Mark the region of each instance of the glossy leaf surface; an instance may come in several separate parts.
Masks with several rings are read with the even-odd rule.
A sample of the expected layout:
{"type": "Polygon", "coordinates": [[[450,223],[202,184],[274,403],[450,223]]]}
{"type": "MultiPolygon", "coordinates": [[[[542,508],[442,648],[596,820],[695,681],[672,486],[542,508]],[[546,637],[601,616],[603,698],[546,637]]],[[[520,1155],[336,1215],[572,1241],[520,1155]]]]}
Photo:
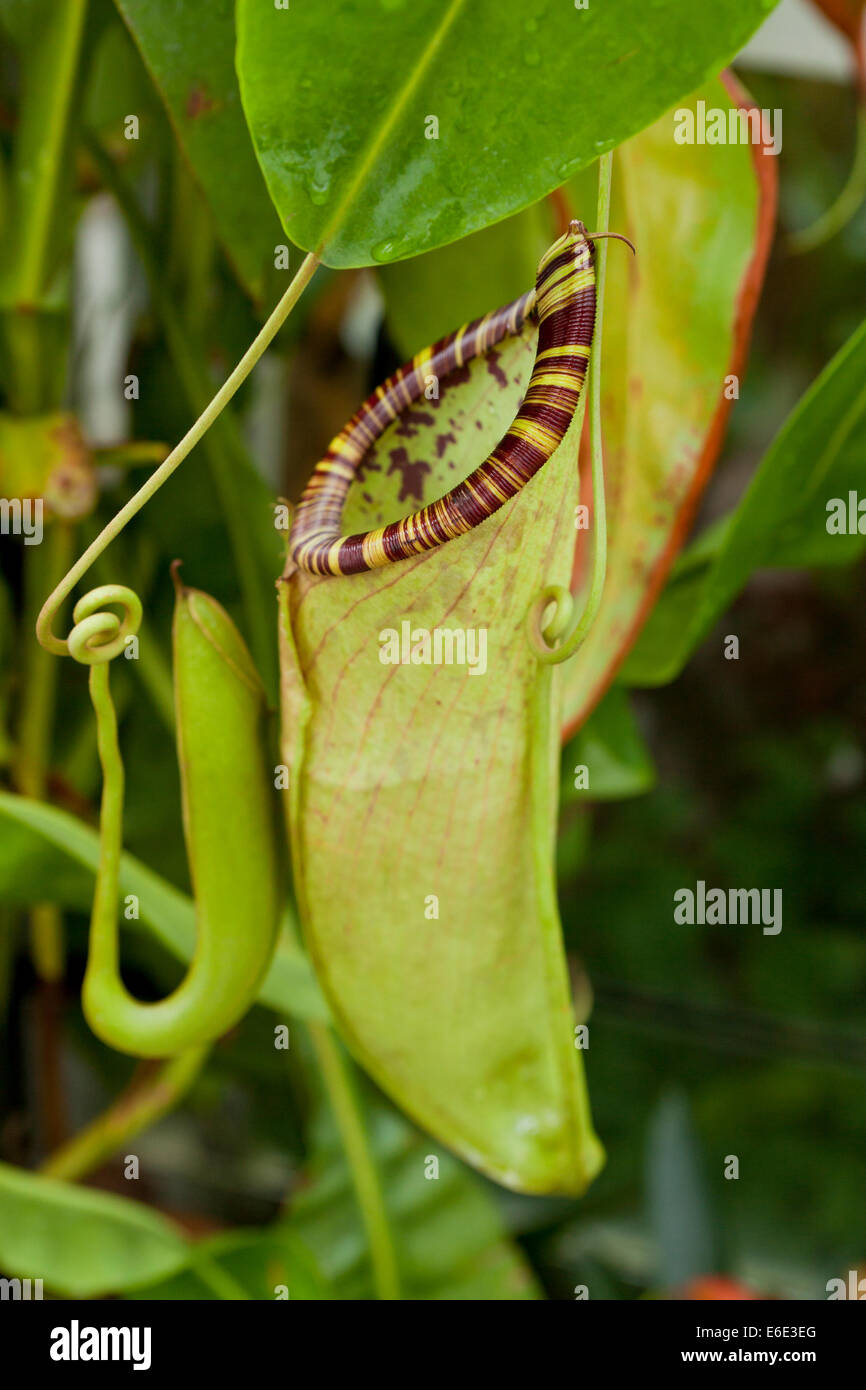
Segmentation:
{"type": "Polygon", "coordinates": [[[239,0],[237,66],[246,117],[273,200],[291,240],[335,266],[354,266],[402,259],[458,239],[528,206],[652,121],[735,54],[773,6],[773,0],[719,0],[710,8],[682,0],[626,0],[579,9],[560,0],[536,0],[532,6],[495,0],[452,0],[448,3],[362,3],[358,0],[280,9],[256,0],[239,0]]]}

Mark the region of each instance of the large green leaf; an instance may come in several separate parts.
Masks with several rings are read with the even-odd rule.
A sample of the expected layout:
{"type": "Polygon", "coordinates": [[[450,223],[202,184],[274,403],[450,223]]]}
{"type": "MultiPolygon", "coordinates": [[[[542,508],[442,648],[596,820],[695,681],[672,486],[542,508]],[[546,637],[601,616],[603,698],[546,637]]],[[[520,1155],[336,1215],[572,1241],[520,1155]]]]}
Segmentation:
{"type": "MultiPolygon", "coordinates": [[[[589,1121],[550,880],[555,829],[555,771],[558,764],[557,711],[542,743],[537,846],[531,834],[533,706],[539,670],[525,631],[526,612],[545,584],[567,582],[573,553],[578,431],[577,421],[557,453],[521,493],[481,527],[441,548],[398,565],[351,578],[314,579],[296,572],[282,588],[285,761],[292,767],[295,886],[308,945],[342,1033],[371,1075],[426,1128],[501,1182],[534,1191],[581,1191],[601,1159],[589,1121]],[[416,628],[487,629],[486,672],[470,676],[465,665],[384,665],[379,634],[406,621],[416,628]]],[[[423,400],[388,430],[365,460],[363,482],[350,493],[343,522],[349,532],[378,525],[439,494],[466,474],[501,436],[517,409],[534,356],[534,327],[440,385],[438,401],[423,400]]]]}
{"type": "MultiPolygon", "coordinates": [[[[99,858],[99,834],[67,812],[29,799],[0,791],[0,902],[25,905],[48,900],[75,909],[88,910],[92,899],[94,878],[99,858]]],[[[123,855],[120,872],[120,891],[123,897],[133,893],[139,900],[140,919],[169,953],[187,964],[192,959],[195,942],[195,910],[193,901],[128,853],[123,855]]],[[[258,1000],[281,1013],[322,1020],[329,1015],[306,958],[284,931],[260,991],[258,1000]]]]}
{"type": "Polygon", "coordinates": [[[0,1266],[8,1276],[41,1279],[50,1291],[79,1299],[135,1287],[175,1272],[190,1260],[190,1245],[169,1221],[146,1206],[122,1197],[62,1182],[0,1163],[0,1266]]]}
{"type": "Polygon", "coordinates": [[[624,679],[640,684],[659,684],[672,680],[753,572],[765,567],[849,564],[866,549],[866,536],[855,530],[840,534],[828,532],[828,501],[841,498],[847,512],[849,490],[865,496],[863,458],[866,445],[866,325],[865,321],[802,397],[772,443],[735,512],[687,552],[623,672],[624,679]]]}
{"type": "Polygon", "coordinates": [[[284,240],[255,158],[241,108],[234,63],[234,21],[232,0],[214,0],[203,8],[199,0],[116,0],[162,97],[184,153],[212,209],[219,237],[244,283],[258,297],[262,294],[267,266],[273,269],[275,246],[284,240]]]}
{"type": "Polygon", "coordinates": [[[245,113],[272,197],[292,241],[339,267],[401,259],[446,244],[526,207],[646,125],[734,55],[773,6],[773,0],[717,0],[710,8],[685,0],[623,0],[579,9],[565,0],[453,0],[449,3],[337,0],[327,6],[295,5],[283,9],[257,0],[237,0],[238,70],[245,113]]]}
{"type": "MultiPolygon", "coordinates": [[[[566,668],[566,727],[578,728],[605,689],[636,636],[672,562],[716,458],[732,399],[725,396],[725,378],[742,373],[752,313],[763,270],[774,207],[774,161],[757,152],[758,177],[747,146],[676,145],[672,139],[672,113],[615,152],[611,226],[629,235],[638,247],[637,261],[611,253],[608,263],[603,372],[604,461],[608,507],[608,570],[601,611],[585,644],[566,668]]],[[[682,104],[727,108],[731,103],[722,84],[715,81],[682,104]]],[[[577,576],[585,569],[585,547],[578,545],[577,576]]]]}

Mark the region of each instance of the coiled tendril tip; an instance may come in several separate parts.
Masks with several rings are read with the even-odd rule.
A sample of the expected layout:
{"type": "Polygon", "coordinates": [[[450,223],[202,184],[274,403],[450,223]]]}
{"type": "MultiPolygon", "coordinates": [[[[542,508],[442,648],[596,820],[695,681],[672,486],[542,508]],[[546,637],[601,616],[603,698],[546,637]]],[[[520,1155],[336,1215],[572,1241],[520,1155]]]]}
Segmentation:
{"type": "Polygon", "coordinates": [[[574,609],[573,597],[568,589],[560,585],[551,585],[544,589],[533,602],[527,617],[527,630],[530,643],[539,659],[544,662],[556,661],[558,649],[555,644],[566,634],[570,626],[574,609]],[[552,603],[554,611],[545,624],[544,619],[552,603]]]}
{"type": "Polygon", "coordinates": [[[123,585],[107,584],[93,589],[79,599],[73,611],[74,625],[68,639],[68,652],[79,663],[90,666],[108,663],[124,650],[127,638],[136,634],[141,624],[143,613],[141,601],[134,591],[123,585]],[[115,605],[122,610],[120,615],[108,610],[104,605],[115,605]]]}

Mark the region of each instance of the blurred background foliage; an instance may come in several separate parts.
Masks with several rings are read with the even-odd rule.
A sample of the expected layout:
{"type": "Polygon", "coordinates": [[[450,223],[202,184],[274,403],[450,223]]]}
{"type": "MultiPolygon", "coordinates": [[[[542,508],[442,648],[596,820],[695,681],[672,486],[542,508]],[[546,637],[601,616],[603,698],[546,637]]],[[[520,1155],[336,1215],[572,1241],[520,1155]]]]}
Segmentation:
{"type": "MultiPolygon", "coordinates": [[[[866,860],[866,573],[861,559],[837,568],[761,569],[670,686],[634,691],[619,685],[564,752],[559,897],[579,1008],[593,1020],[587,1061],[595,1121],[608,1153],[607,1167],[581,1202],[522,1197],[493,1188],[416,1132],[361,1076],[354,1079],[397,1233],[407,1293],[420,1298],[571,1298],[582,1284],[598,1299],[678,1292],[700,1275],[726,1274],[766,1296],[823,1298],[826,1281],[866,1262],[866,1027],[866,947],[860,867],[866,860]],[[784,931],[768,939],[756,928],[675,926],[672,893],[696,882],[783,889],[784,931]],[[591,760],[608,771],[592,796],[573,790],[573,766],[591,760]],[[725,634],[740,636],[740,660],[723,659],[725,634]],[[740,1181],[723,1178],[728,1154],[740,1157],[740,1181]],[[424,1179],[426,1156],[439,1157],[439,1182],[424,1179]]],[[[183,431],[250,340],[275,293],[272,248],[281,235],[266,209],[241,224],[271,255],[228,256],[223,207],[214,217],[177,146],[196,111],[166,111],[136,44],[108,3],[87,11],[86,61],[68,96],[80,120],[43,250],[49,270],[24,318],[4,290],[17,254],[11,241],[2,297],[5,411],[29,420],[44,448],[57,447],[67,513],[52,516],[43,545],[30,549],[4,536],[0,550],[0,751],[5,785],[94,823],[99,783],[93,723],[82,674],[72,663],[44,660],[31,638],[33,614],[54,580],[183,431]],[[139,114],[139,139],[123,139],[128,112],[139,114]],[[139,379],[139,399],[123,400],[125,374],[139,379]]],[[[145,1086],[153,1073],[104,1048],[87,1032],[77,1003],[86,952],[88,882],[46,844],[4,822],[0,832],[1,1159],[18,1171],[0,1180],[0,1268],[11,1274],[50,1268],[56,1294],[132,1293],[141,1297],[271,1297],[281,1283],[296,1297],[370,1297],[369,1255],[321,1072],[316,1027],[292,1019],[289,1051],[273,1049],[274,1013],[261,1006],[216,1046],[171,1110],[124,1146],[142,1163],[131,1217],[121,1158],[101,1156],[80,1211],[63,1199],[45,1222],[47,1180],[30,1173],[133,1082],[145,1086]],[[64,976],[26,949],[34,912],[49,943],[63,905],[64,976]]],[[[414,306],[404,264],[385,271],[322,273],[220,425],[129,529],[123,543],[126,578],[144,598],[152,640],[115,680],[129,784],[126,848],[187,892],[167,661],[171,600],[167,566],[182,553],[186,574],[244,620],[257,593],[268,628],[247,634],[267,664],[273,576],[280,558],[270,515],[272,495],[296,496],[314,461],[371,387],[402,360],[407,331],[433,307],[429,286],[414,306]],[[382,319],[383,288],[411,323],[382,319]]],[[[697,525],[705,528],[734,508],[772,439],[807,387],[860,325],[866,300],[866,211],[808,256],[792,256],[785,234],[815,219],[842,187],[853,157],[855,97],[842,83],[749,69],[740,73],[760,106],[784,110],[780,223],[758,312],[748,370],[697,525]]],[[[13,216],[19,104],[35,5],[0,4],[0,129],[6,210],[13,216]]],[[[180,977],[179,963],[144,930],[124,935],[126,981],[144,997],[159,997],[180,977]]],[[[484,283],[527,282],[527,266],[508,257],[502,224],[476,253],[470,239],[442,254],[472,258],[484,283]]],[[[543,203],[521,216],[536,225],[549,217],[543,203]]]]}

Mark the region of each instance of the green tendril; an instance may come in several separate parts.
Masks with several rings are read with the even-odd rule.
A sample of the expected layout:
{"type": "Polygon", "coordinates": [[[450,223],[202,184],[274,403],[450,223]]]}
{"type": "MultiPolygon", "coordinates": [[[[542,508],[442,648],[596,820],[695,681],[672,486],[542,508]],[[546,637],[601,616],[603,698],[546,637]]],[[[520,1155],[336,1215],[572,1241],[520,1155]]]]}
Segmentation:
{"type": "MultiPolygon", "coordinates": [[[[36,635],[43,648],[57,655],[72,655],[88,664],[110,660],[124,648],[119,629],[89,625],[81,642],[76,641],[76,651],[72,650],[71,642],[55,636],[52,629],[58,610],[94,562],[184,461],[219,416],[263,355],[311,279],[319,263],[316,255],[308,254],[289,286],[255,339],[199,417],[163,462],[103,529],[53,591],[43,606],[36,623],[36,635]],[[91,656],[96,649],[110,648],[110,655],[91,656]],[[109,637],[108,643],[94,642],[101,635],[109,637]]],[[[89,600],[92,596],[87,594],[76,609],[89,600]]],[[[82,609],[82,620],[87,620],[82,609]]]]}
{"type": "MultiPolygon", "coordinates": [[[[532,605],[527,622],[528,637],[540,664],[559,664],[574,655],[583,643],[597,616],[601,603],[607,568],[607,534],[601,415],[601,359],[604,293],[608,247],[604,235],[608,232],[611,188],[612,156],[609,152],[599,162],[597,226],[600,242],[597,250],[596,273],[597,311],[588,375],[591,442],[591,470],[593,486],[593,550],[589,590],[583,607],[576,619],[574,598],[568,589],[560,585],[547,586],[532,605]],[[544,620],[552,604],[554,613],[544,620]]],[[[575,428],[578,441],[580,436],[583,406],[581,402],[575,428]]]]}
{"type": "Polygon", "coordinates": [[[792,234],[789,239],[789,249],[797,255],[813,251],[837,235],[852,219],[866,200],[866,98],[862,98],[858,107],[854,159],[846,183],[834,202],[812,225],[792,234]]]}

